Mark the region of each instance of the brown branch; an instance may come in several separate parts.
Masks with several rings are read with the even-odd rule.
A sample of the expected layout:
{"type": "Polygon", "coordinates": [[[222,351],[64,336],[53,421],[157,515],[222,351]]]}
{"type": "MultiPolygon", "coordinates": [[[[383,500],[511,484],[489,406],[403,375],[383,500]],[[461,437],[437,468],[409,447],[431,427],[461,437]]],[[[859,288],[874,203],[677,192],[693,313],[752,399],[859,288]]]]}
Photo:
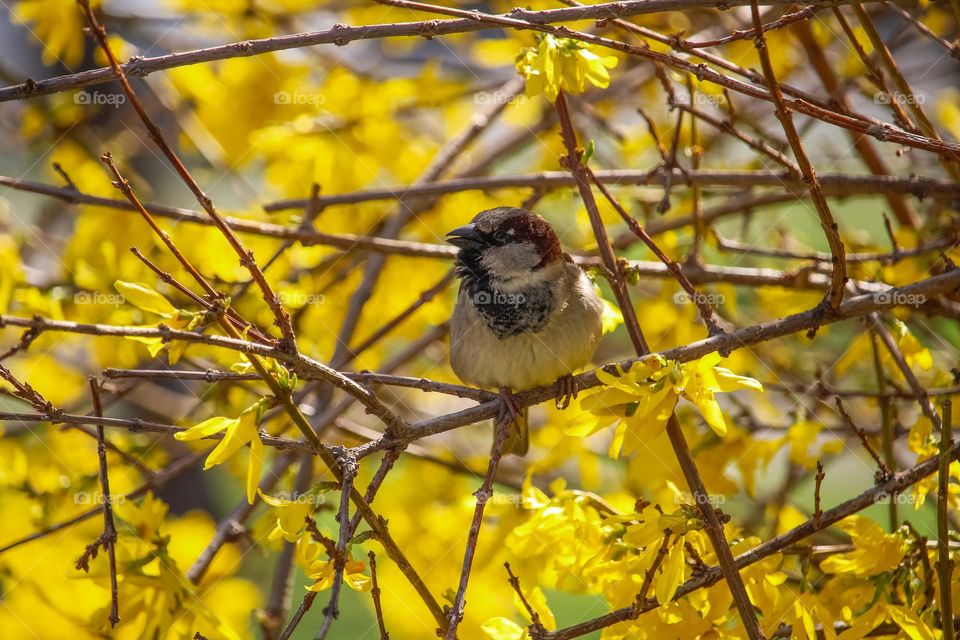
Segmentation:
{"type": "MultiPolygon", "coordinates": [[[[756,36],[756,29],[740,29],[727,36],[713,40],[703,41],[691,41],[680,38],[677,47],[683,50],[718,46],[741,40],[749,39],[756,36]]],[[[807,6],[795,12],[786,14],[776,20],[766,23],[762,25],[762,32],[766,33],[812,17],[821,7],[807,6]]]]}
{"type": "MultiPolygon", "coordinates": [[[[481,401],[491,400],[497,397],[496,393],[461,385],[420,378],[367,371],[356,373],[343,373],[345,377],[367,386],[376,384],[416,389],[426,392],[434,392],[481,401]]],[[[138,378],[147,379],[168,379],[201,381],[205,382],[259,380],[258,374],[209,369],[202,371],[190,371],[174,369],[119,369],[109,368],[102,371],[103,377],[114,379],[138,378]]],[[[304,380],[315,380],[324,379],[306,371],[300,378],[304,380]]]]}
{"type": "Polygon", "coordinates": [[[821,529],[822,525],[821,490],[821,486],[825,476],[824,469],[822,461],[818,460],[816,464],[816,469],[814,495],[814,505],[813,522],[815,531],[821,529]]]}
{"type": "MultiPolygon", "coordinates": [[[[771,145],[757,138],[750,136],[734,126],[731,120],[722,120],[708,113],[695,108],[689,104],[678,102],[671,102],[671,106],[690,113],[694,118],[707,123],[723,132],[733,136],[751,148],[769,157],[785,167],[792,180],[800,178],[800,169],[793,161],[771,145]]],[[[697,175],[700,171],[696,167],[690,172],[691,176],[697,175]]],[[[695,182],[692,186],[697,186],[695,182]]]]}
{"type": "MultiPolygon", "coordinates": [[[[813,326],[837,322],[843,319],[863,316],[879,308],[889,308],[889,304],[877,300],[873,294],[848,298],[833,316],[825,317],[816,309],[704,339],[687,345],[659,352],[664,359],[688,362],[713,352],[731,351],[786,335],[804,331],[813,326]]],[[[491,401],[454,413],[414,423],[402,439],[385,436],[373,442],[357,447],[358,458],[405,443],[494,417],[500,405],[498,401],[491,401]]],[[[899,295],[924,295],[928,297],[960,287],[960,270],[942,274],[909,286],[890,290],[891,299],[906,300],[899,295]]],[[[519,409],[557,398],[563,390],[555,384],[514,394],[514,401],[519,409]]],[[[595,372],[588,372],[575,377],[579,389],[583,390],[599,385],[595,372]]],[[[643,358],[638,357],[617,363],[624,371],[643,358]]],[[[607,365],[606,370],[614,371],[614,365],[607,365]]]]}
{"type": "MultiPolygon", "coordinates": [[[[641,330],[619,266],[590,187],[587,168],[582,164],[576,136],[566,103],[565,95],[561,90],[555,103],[561,126],[561,133],[567,153],[566,165],[576,179],[581,198],[586,206],[605,268],[611,275],[611,286],[615,294],[634,348],[638,356],[644,356],[650,351],[641,330]]],[[[706,531],[714,549],[745,628],[751,640],[763,638],[755,612],[750,601],[741,577],[733,564],[733,557],[724,537],[722,525],[713,507],[675,415],[671,415],[667,425],[667,433],[689,487],[704,518],[706,531]]]]}
{"type": "Polygon", "coordinates": [[[329,603],[323,611],[324,615],[324,620],[317,636],[317,640],[325,638],[334,621],[339,615],[339,599],[342,586],[347,552],[347,546],[351,537],[351,522],[349,514],[350,498],[349,493],[358,470],[357,463],[348,450],[341,448],[335,453],[342,475],[340,491],[341,493],[340,506],[337,518],[339,525],[339,534],[333,559],[334,565],[334,575],[329,603]]]}
{"type": "Polygon", "coordinates": [[[380,633],[380,640],[389,640],[389,634],[386,629],[381,602],[381,592],[378,581],[376,570],[376,556],[373,550],[369,550],[368,555],[372,583],[371,596],[374,605],[375,613],[380,633]]]}
{"type": "Polygon", "coordinates": [[[839,230],[828,205],[817,175],[804,149],[790,112],[787,107],[778,83],[763,34],[759,8],[757,0],[752,0],[751,9],[755,35],[755,43],[774,104],[777,117],[782,126],[805,181],[809,187],[809,192],[817,211],[823,231],[827,239],[832,257],[831,287],[825,298],[829,310],[835,311],[842,301],[847,281],[844,246],[839,234],[839,230]]]}
{"type": "MultiPolygon", "coordinates": [[[[428,198],[467,191],[492,191],[500,189],[525,188],[547,190],[564,188],[575,184],[569,172],[548,172],[526,174],[464,177],[425,184],[362,190],[344,194],[335,194],[318,197],[319,206],[331,206],[383,200],[428,198]]],[[[843,174],[825,174],[819,177],[825,194],[837,197],[884,194],[908,194],[921,198],[932,196],[948,199],[960,196],[960,186],[955,181],[917,176],[904,177],[892,175],[866,176],[843,174]]],[[[335,245],[344,249],[375,247],[377,242],[389,246],[389,240],[363,235],[333,234],[272,223],[225,217],[227,224],[237,232],[283,239],[297,239],[305,244],[334,243],[326,239],[339,238],[335,245]]],[[[791,177],[789,173],[766,170],[754,171],[723,171],[705,169],[676,175],[671,179],[682,179],[694,186],[739,188],[756,187],[786,188],[792,193],[800,193],[806,187],[802,181],[791,177]]],[[[121,210],[136,211],[134,206],[125,201],[75,192],[62,187],[0,176],[0,185],[16,190],[49,197],[72,204],[84,204],[121,210]]],[[[609,186],[627,186],[665,185],[666,173],[661,166],[649,171],[627,170],[596,170],[597,178],[609,186]]],[[[148,212],[155,216],[193,224],[214,225],[210,218],[193,210],[152,203],[143,203],[148,212]]],[[[263,206],[269,213],[303,208],[309,200],[301,198],[277,201],[263,206]]],[[[669,220],[658,223],[673,228],[693,223],[669,220]]],[[[677,107],[689,110],[688,106],[681,103],[677,107]]]]}
{"type": "MultiPolygon", "coordinates": [[[[945,639],[954,637],[952,594],[953,583],[951,577],[953,566],[949,553],[949,528],[948,511],[949,495],[948,486],[950,478],[950,461],[947,454],[954,446],[952,438],[952,402],[948,399],[943,402],[943,413],[939,447],[940,461],[938,472],[937,514],[938,550],[937,570],[939,579],[940,595],[940,617],[945,639]]],[[[921,552],[926,555],[926,549],[921,552]]]]}
{"type": "Polygon", "coordinates": [[[711,335],[724,332],[718,321],[716,313],[706,296],[695,289],[683,272],[679,264],[664,253],[645,230],[641,224],[622,207],[605,186],[596,179],[589,167],[585,167],[585,173],[587,174],[635,235],[642,240],[645,244],[667,268],[688,295],[697,308],[703,321],[711,335]]]}
{"type": "Polygon", "coordinates": [[[835,400],[836,407],[846,425],[854,431],[867,451],[878,467],[878,470],[875,475],[876,482],[880,483],[891,477],[892,473],[890,469],[877,453],[870,443],[867,435],[863,429],[857,426],[846,410],[840,397],[836,397],[835,400]]]}
{"type": "Polygon", "coordinates": [[[466,605],[466,590],[473,563],[486,504],[493,494],[493,485],[509,429],[514,428],[511,420],[498,420],[497,428],[490,452],[490,459],[486,473],[480,487],[474,494],[476,501],[472,522],[468,533],[466,547],[463,558],[463,563],[457,591],[448,615],[448,624],[444,636],[446,640],[456,640],[458,627],[463,619],[466,605]]]}
{"type": "MultiPolygon", "coordinates": [[[[117,531],[114,523],[112,500],[109,485],[106,451],[103,426],[98,424],[97,431],[99,467],[99,477],[101,489],[104,519],[103,531],[94,543],[88,546],[76,564],[78,569],[89,572],[89,560],[96,557],[98,547],[102,547],[108,554],[110,583],[111,603],[108,620],[113,628],[120,622],[116,556],[117,531]]],[[[99,382],[92,375],[89,379],[94,413],[94,417],[102,417],[102,407],[100,395],[99,382]]]]}
{"type": "Polygon", "coordinates": [[[531,622],[529,627],[530,637],[534,639],[540,638],[547,631],[542,623],[538,612],[532,606],[524,594],[521,587],[519,578],[513,573],[509,562],[503,562],[508,575],[508,582],[516,593],[522,605],[530,618],[531,622]]]}
{"type": "Polygon", "coordinates": [[[902,373],[914,395],[923,413],[930,421],[936,431],[940,431],[942,427],[940,417],[930,400],[929,395],[909,366],[902,352],[893,337],[883,323],[878,313],[874,312],[867,315],[867,321],[871,329],[885,345],[893,360],[902,373]]]}
{"type": "Polygon", "coordinates": [[[160,130],[147,113],[129,81],[125,72],[118,62],[109,43],[105,28],[99,23],[90,5],[89,0],[76,0],[84,13],[92,34],[109,61],[110,65],[131,105],[137,113],[147,130],[151,139],[167,159],[238,256],[242,265],[247,269],[260,288],[264,300],[275,317],[275,322],[280,329],[283,337],[282,344],[286,350],[296,351],[296,343],[291,321],[256,262],[252,252],[244,247],[236,235],[214,206],[212,201],[201,189],[179,157],[166,141],[160,130]]]}
{"type": "MultiPolygon", "coordinates": [[[[828,527],[851,515],[871,506],[884,497],[901,493],[910,486],[936,472],[940,463],[941,455],[937,455],[895,475],[888,481],[878,486],[873,486],[857,496],[833,508],[822,512],[821,527],[828,527]]],[[[811,518],[798,526],[765,542],[738,556],[735,560],[737,568],[742,569],[775,554],[780,553],[813,534],[818,528],[811,518]]],[[[568,640],[638,617],[632,605],[602,615],[590,620],[548,633],[545,638],[551,640],[568,640]]],[[[710,587],[724,578],[719,566],[709,568],[700,575],[689,579],[678,587],[675,598],[679,598],[702,588],[710,587]]],[[[640,615],[662,606],[654,597],[646,600],[640,610],[640,615]]],[[[949,460],[956,460],[960,455],[960,442],[950,450],[949,460]]]]}
{"type": "MultiPolygon", "coordinates": [[[[120,66],[122,70],[128,76],[144,77],[158,71],[196,64],[240,57],[247,57],[277,51],[327,44],[342,46],[353,41],[394,37],[431,37],[490,29],[487,25],[476,20],[466,18],[455,20],[438,20],[357,26],[335,25],[330,29],[250,40],[154,57],[138,57],[120,66]]],[[[516,9],[507,15],[542,24],[590,19],[615,18],[677,10],[717,7],[714,0],[628,0],[579,7],[538,11],[516,9]]],[[[117,77],[111,66],[40,80],[29,80],[0,90],[0,102],[51,94],[112,81],[117,77]]],[[[817,0],[816,5],[825,7],[850,3],[839,0],[817,0]]],[[[794,0],[764,0],[763,5],[792,5],[794,0]]],[[[732,0],[725,6],[743,6],[749,3],[745,0],[732,0]]]]}
{"type": "MultiPolygon", "coordinates": [[[[922,243],[912,249],[905,250],[896,248],[891,252],[875,252],[849,253],[844,257],[847,265],[868,262],[879,262],[885,264],[893,264],[906,257],[913,257],[934,251],[939,251],[956,245],[960,239],[948,236],[926,243],[922,243]]],[[[715,233],[719,249],[738,253],[796,260],[808,260],[816,262],[830,262],[832,258],[829,253],[815,252],[801,253],[778,249],[763,248],[727,239],[715,233]]]]}
{"type": "Polygon", "coordinates": [[[655,557],[650,567],[646,570],[642,584],[632,606],[636,611],[635,617],[640,614],[642,606],[646,601],[648,592],[652,585],[655,574],[666,557],[669,549],[670,538],[672,533],[670,529],[665,529],[663,539],[655,557]]]}

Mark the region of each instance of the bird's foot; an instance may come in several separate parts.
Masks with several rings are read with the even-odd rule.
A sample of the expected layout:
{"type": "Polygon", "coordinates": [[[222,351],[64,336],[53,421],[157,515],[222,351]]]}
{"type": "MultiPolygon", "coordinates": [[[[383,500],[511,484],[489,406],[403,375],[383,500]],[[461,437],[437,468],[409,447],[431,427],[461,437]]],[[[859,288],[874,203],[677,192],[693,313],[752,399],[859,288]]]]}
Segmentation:
{"type": "Polygon", "coordinates": [[[497,415],[497,420],[498,424],[505,422],[516,425],[520,410],[517,405],[510,388],[501,386],[498,393],[499,394],[500,404],[497,415]]]}
{"type": "Polygon", "coordinates": [[[558,410],[564,410],[569,407],[570,403],[578,394],[578,384],[576,379],[572,374],[568,374],[557,379],[557,383],[560,387],[561,393],[557,397],[555,401],[555,405],[558,410]]]}

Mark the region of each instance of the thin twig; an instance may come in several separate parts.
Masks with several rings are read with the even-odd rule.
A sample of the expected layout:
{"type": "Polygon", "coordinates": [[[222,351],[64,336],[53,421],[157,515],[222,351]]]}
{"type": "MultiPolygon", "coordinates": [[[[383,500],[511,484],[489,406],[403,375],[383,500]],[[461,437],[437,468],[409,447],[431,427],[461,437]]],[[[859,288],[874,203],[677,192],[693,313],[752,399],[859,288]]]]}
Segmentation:
{"type": "Polygon", "coordinates": [[[642,225],[622,207],[605,186],[596,179],[589,167],[585,167],[585,172],[591,179],[635,235],[637,235],[668,269],[696,306],[704,323],[712,336],[723,332],[714,310],[707,297],[696,290],[684,274],[679,264],[664,253],[644,229],[642,225]]]}
{"type": "Polygon", "coordinates": [[[381,600],[381,596],[376,569],[376,556],[373,550],[368,551],[368,557],[371,575],[372,588],[371,589],[371,597],[374,605],[375,613],[380,633],[380,640],[389,640],[389,633],[387,632],[383,615],[381,600]]]}
{"type": "Polygon", "coordinates": [[[529,629],[531,637],[535,639],[542,636],[547,631],[542,623],[538,612],[532,606],[524,594],[521,587],[519,578],[513,572],[508,561],[503,563],[508,575],[508,581],[515,592],[530,618],[531,622],[529,629]]]}
{"type": "Polygon", "coordinates": [[[478,541],[486,504],[493,493],[493,485],[509,429],[514,428],[510,419],[498,420],[497,428],[490,452],[490,459],[486,473],[480,487],[474,494],[476,501],[473,517],[468,534],[458,588],[452,606],[449,611],[448,618],[449,622],[444,635],[446,640],[455,640],[457,636],[457,629],[463,618],[466,605],[466,592],[478,541]]]}
{"type": "Polygon", "coordinates": [[[774,69],[763,33],[759,9],[757,0],[752,0],[751,9],[755,35],[755,45],[758,51],[764,75],[767,81],[777,117],[781,123],[796,160],[807,183],[832,255],[831,287],[825,298],[829,311],[835,311],[842,301],[847,281],[844,245],[839,234],[839,228],[833,217],[820,184],[819,179],[804,149],[790,112],[787,107],[775,75],[774,69]]]}
{"type": "Polygon", "coordinates": [[[164,155],[239,257],[241,263],[249,272],[260,288],[264,300],[274,315],[276,324],[281,330],[284,349],[296,351],[296,342],[290,319],[256,262],[252,252],[243,246],[239,239],[214,206],[211,199],[202,190],[174,150],[166,141],[161,131],[149,116],[129,81],[125,72],[118,62],[109,42],[105,28],[98,21],[90,5],[89,0],[77,0],[84,13],[93,35],[109,61],[110,65],[130,103],[147,129],[151,139],[164,155]]]}
{"type": "MultiPolygon", "coordinates": [[[[706,531],[715,552],[747,633],[751,640],[763,638],[759,623],[741,577],[733,563],[733,556],[723,534],[723,528],[700,476],[676,416],[672,414],[667,424],[667,432],[678,461],[689,487],[704,518],[706,531]]],[[[587,168],[582,164],[576,137],[562,90],[555,103],[561,126],[561,133],[567,153],[566,165],[576,179],[579,191],[586,207],[605,266],[612,275],[611,285],[615,294],[635,351],[640,358],[649,352],[649,348],[641,330],[619,267],[590,187],[587,168]]]]}
{"type": "Polygon", "coordinates": [[[813,522],[815,531],[821,528],[822,515],[821,500],[821,490],[822,482],[825,477],[824,467],[822,461],[818,460],[816,464],[816,469],[814,495],[814,505],[813,522]]]}
{"type": "MultiPolygon", "coordinates": [[[[111,603],[109,617],[111,627],[115,627],[120,622],[116,552],[117,532],[113,516],[112,499],[110,492],[106,451],[104,444],[104,430],[102,425],[98,425],[97,430],[99,466],[101,491],[103,503],[104,525],[103,531],[94,544],[94,551],[88,554],[89,548],[77,563],[78,567],[89,570],[88,560],[96,556],[95,546],[101,546],[107,551],[109,564],[111,603]]],[[[102,407],[100,395],[99,381],[91,375],[89,383],[95,417],[102,417],[102,407]]]]}
{"type": "Polygon", "coordinates": [[[877,453],[871,444],[867,435],[864,430],[857,425],[846,410],[840,397],[835,397],[836,408],[844,421],[856,434],[867,451],[878,467],[875,477],[877,483],[883,482],[892,476],[892,472],[877,453]]]}
{"type": "Polygon", "coordinates": [[[358,470],[357,463],[348,450],[341,448],[335,454],[342,473],[340,491],[341,495],[339,511],[337,517],[339,524],[339,532],[334,559],[334,574],[329,603],[323,610],[324,620],[317,635],[317,640],[324,640],[334,620],[339,617],[339,601],[340,593],[343,583],[347,552],[347,546],[351,537],[351,521],[349,513],[350,501],[350,491],[358,470]]]}
{"type": "MultiPolygon", "coordinates": [[[[943,402],[943,413],[940,437],[940,461],[938,475],[937,511],[938,535],[938,553],[937,570],[939,578],[940,596],[940,616],[944,639],[954,638],[954,628],[952,598],[953,583],[951,577],[953,566],[950,556],[949,523],[948,516],[949,500],[950,460],[947,454],[953,447],[952,432],[952,402],[948,399],[943,402]]],[[[925,548],[921,553],[926,554],[925,548]]]]}
{"type": "Polygon", "coordinates": [[[639,591],[634,601],[633,606],[638,616],[643,605],[646,601],[648,592],[652,585],[655,574],[666,557],[669,549],[671,534],[671,529],[665,529],[663,539],[655,557],[651,565],[645,572],[644,578],[639,591]]]}

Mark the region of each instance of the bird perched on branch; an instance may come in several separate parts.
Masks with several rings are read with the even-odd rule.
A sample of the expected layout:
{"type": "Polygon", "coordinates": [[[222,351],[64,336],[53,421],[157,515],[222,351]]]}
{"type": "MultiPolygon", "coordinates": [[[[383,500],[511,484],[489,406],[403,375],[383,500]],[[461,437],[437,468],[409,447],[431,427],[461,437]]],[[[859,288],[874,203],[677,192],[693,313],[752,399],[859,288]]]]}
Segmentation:
{"type": "Polygon", "coordinates": [[[567,404],[576,391],[572,372],[590,362],[601,335],[602,304],[589,278],[562,249],[557,235],[549,223],[540,216],[519,208],[500,207],[480,212],[471,223],[453,230],[447,236],[448,242],[460,248],[456,261],[456,272],[461,284],[451,323],[450,354],[453,371],[466,383],[499,390],[503,407],[498,420],[510,420],[515,424],[504,446],[504,452],[524,455],[528,448],[527,411],[517,409],[511,391],[520,391],[559,381],[567,404]]]}

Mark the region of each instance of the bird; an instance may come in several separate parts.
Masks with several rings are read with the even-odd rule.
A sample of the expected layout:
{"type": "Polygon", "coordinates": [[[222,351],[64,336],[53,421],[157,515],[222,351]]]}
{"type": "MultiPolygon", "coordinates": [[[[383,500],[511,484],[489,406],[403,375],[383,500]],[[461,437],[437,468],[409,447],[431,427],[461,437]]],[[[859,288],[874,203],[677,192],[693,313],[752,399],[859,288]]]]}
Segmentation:
{"type": "Polygon", "coordinates": [[[470,223],[448,232],[446,240],[458,248],[454,272],[461,282],[450,325],[450,361],[453,372],[464,382],[482,388],[497,389],[501,399],[501,419],[514,423],[503,446],[503,452],[524,456],[530,444],[526,409],[518,410],[511,394],[559,381],[563,395],[557,406],[564,409],[577,391],[572,373],[590,363],[602,333],[602,303],[588,275],[564,252],[554,228],[542,217],[519,207],[498,207],[479,212],[470,223]]]}

